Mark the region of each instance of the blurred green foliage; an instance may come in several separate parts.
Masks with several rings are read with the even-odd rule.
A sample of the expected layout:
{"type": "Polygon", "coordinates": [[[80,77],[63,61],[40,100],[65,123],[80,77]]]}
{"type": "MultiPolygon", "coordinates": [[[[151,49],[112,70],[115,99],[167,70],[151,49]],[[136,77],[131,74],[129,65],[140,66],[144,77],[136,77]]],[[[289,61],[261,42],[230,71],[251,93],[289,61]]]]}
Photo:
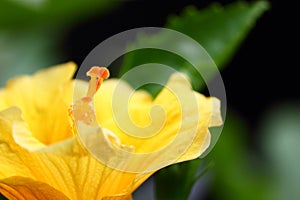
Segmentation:
{"type": "Polygon", "coordinates": [[[211,172],[212,176],[211,185],[211,193],[214,199],[240,199],[277,200],[285,199],[294,200],[299,199],[300,195],[299,187],[300,183],[300,162],[299,158],[300,150],[300,114],[300,103],[281,103],[268,110],[260,123],[260,127],[257,131],[258,138],[257,149],[251,151],[249,145],[249,130],[246,124],[238,114],[232,112],[227,115],[226,122],[219,142],[207,158],[215,161],[215,167],[211,172]]]}
{"type": "Polygon", "coordinates": [[[249,151],[249,143],[246,142],[249,140],[249,133],[244,121],[237,114],[229,112],[227,115],[225,124],[219,141],[207,158],[214,160],[215,166],[213,170],[213,174],[211,188],[211,193],[214,197],[214,199],[233,199],[254,200],[252,199],[261,200],[267,200],[269,193],[269,178],[268,171],[264,169],[264,164],[249,151]]]}
{"type": "Polygon", "coordinates": [[[86,1],[78,0],[67,1],[53,0],[29,0],[25,1],[13,0],[1,0],[0,5],[1,9],[0,16],[0,27],[4,29],[14,29],[22,31],[24,29],[40,27],[47,27],[68,26],[75,22],[79,22],[89,16],[94,14],[108,11],[110,7],[120,3],[119,1],[99,0],[84,0],[86,1]]]}
{"type": "Polygon", "coordinates": [[[42,67],[46,67],[52,64],[59,56],[57,52],[55,47],[56,43],[57,35],[53,33],[52,35],[53,39],[52,40],[48,39],[52,36],[46,30],[38,29],[32,29],[21,32],[17,32],[10,30],[4,30],[0,31],[0,86],[3,86],[8,79],[14,76],[22,74],[30,74],[36,71],[42,67]]]}
{"type": "Polygon", "coordinates": [[[93,15],[108,12],[114,6],[118,5],[121,1],[97,0],[89,0],[85,1],[77,0],[67,1],[51,0],[30,0],[26,1],[12,0],[1,0],[0,3],[0,70],[0,86],[3,86],[8,79],[14,76],[22,74],[30,74],[43,67],[47,67],[61,62],[64,53],[58,48],[66,32],[74,23],[78,23],[93,15]]]}
{"type": "Polygon", "coordinates": [[[300,153],[300,103],[288,103],[283,103],[273,107],[264,117],[261,123],[260,138],[263,149],[268,160],[268,171],[270,171],[272,175],[270,179],[270,183],[272,190],[269,200],[278,200],[285,199],[294,200],[299,199],[300,195],[299,185],[300,187],[300,161],[299,157],[300,153]]]}

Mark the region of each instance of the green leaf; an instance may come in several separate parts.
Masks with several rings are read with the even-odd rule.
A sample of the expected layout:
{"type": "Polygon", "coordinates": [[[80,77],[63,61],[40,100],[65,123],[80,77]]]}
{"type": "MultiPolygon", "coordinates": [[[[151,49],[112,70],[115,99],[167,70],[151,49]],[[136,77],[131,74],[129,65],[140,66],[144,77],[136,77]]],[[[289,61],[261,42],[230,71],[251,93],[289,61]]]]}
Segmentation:
{"type": "MultiPolygon", "coordinates": [[[[180,16],[174,16],[169,18],[166,27],[183,33],[192,38],[202,45],[213,59],[219,68],[222,69],[232,56],[255,23],[257,19],[268,7],[268,3],[263,1],[253,3],[239,2],[231,4],[225,7],[215,4],[203,10],[198,10],[193,7],[187,7],[180,16]]],[[[154,46],[158,44],[161,46],[178,46],[187,56],[183,58],[171,52],[151,48],[147,49],[133,51],[125,55],[123,64],[120,73],[121,76],[134,67],[147,63],[160,63],[171,67],[178,71],[186,73],[190,78],[194,89],[199,90],[205,86],[201,76],[195,68],[191,65],[190,60],[195,60],[197,64],[197,68],[201,69],[212,78],[215,73],[208,73],[211,67],[206,58],[194,52],[193,46],[188,43],[182,44],[185,41],[177,40],[162,32],[152,36],[139,34],[138,40],[129,47],[143,43],[154,46]]],[[[153,85],[143,88],[157,95],[159,88],[153,91],[153,85]]],[[[134,80],[126,80],[130,82],[134,84],[134,80]]]]}
{"type": "Polygon", "coordinates": [[[188,35],[200,43],[206,49],[217,65],[221,69],[229,61],[236,51],[238,47],[254,25],[256,20],[269,8],[269,4],[265,1],[252,2],[254,3],[240,2],[233,3],[224,7],[217,4],[214,4],[205,9],[200,11],[193,7],[189,7],[183,12],[182,16],[174,16],[170,18],[167,24],[167,27],[179,31],[188,35]]]}
{"type": "Polygon", "coordinates": [[[208,169],[203,169],[201,174],[197,173],[200,165],[203,161],[200,159],[196,159],[189,162],[185,162],[170,166],[161,170],[155,174],[155,185],[156,199],[159,200],[169,200],[167,199],[178,200],[187,199],[194,184],[208,169]]]}

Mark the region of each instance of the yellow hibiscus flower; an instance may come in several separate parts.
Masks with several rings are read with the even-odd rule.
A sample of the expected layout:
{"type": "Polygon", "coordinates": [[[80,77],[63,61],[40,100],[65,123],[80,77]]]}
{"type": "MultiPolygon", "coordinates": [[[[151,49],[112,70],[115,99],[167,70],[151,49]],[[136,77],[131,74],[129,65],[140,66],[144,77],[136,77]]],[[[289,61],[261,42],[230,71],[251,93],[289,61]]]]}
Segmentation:
{"type": "Polygon", "coordinates": [[[131,199],[132,192],[157,170],[167,165],[197,158],[206,150],[210,142],[209,127],[221,125],[220,104],[219,100],[213,97],[208,98],[191,90],[191,86],[184,76],[177,74],[172,75],[166,86],[154,100],[147,92],[135,91],[127,84],[116,79],[105,80],[98,91],[103,79],[109,74],[98,76],[90,72],[91,79],[90,83],[78,80],[71,80],[77,66],[72,62],[42,70],[31,76],[21,76],[10,80],[4,88],[0,90],[0,193],[9,199],[99,199],[103,200],[122,199],[131,199]],[[131,96],[130,101],[121,101],[122,98],[131,96]],[[196,105],[190,102],[189,97],[194,97],[196,105]]]}

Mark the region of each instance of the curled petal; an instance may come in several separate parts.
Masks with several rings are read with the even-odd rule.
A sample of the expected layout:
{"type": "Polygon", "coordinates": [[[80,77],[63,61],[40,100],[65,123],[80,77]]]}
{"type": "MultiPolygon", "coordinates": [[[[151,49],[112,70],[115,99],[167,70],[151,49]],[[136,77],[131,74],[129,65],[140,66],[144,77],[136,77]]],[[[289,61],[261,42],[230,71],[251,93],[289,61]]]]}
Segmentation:
{"type": "MultiPolygon", "coordinates": [[[[137,174],[126,173],[118,171],[108,167],[91,156],[80,144],[76,138],[71,138],[62,142],[37,150],[31,152],[15,142],[12,133],[14,124],[19,123],[20,126],[25,124],[21,116],[20,109],[12,107],[12,108],[0,112],[0,169],[0,179],[4,179],[11,176],[22,176],[40,182],[47,183],[48,185],[61,192],[70,199],[75,200],[85,199],[87,193],[90,199],[96,199],[100,200],[105,197],[130,194],[137,185],[136,178],[137,174]]],[[[142,176],[145,180],[148,176],[142,176]]],[[[18,130],[22,130],[21,126],[18,130]]]]}
{"type": "Polygon", "coordinates": [[[71,79],[76,69],[76,65],[71,62],[47,69],[39,71],[32,76],[19,76],[10,80],[5,87],[2,92],[0,91],[0,101],[0,110],[13,106],[17,106],[22,110],[25,121],[29,122],[29,128],[35,138],[47,145],[63,140],[73,135],[70,126],[68,115],[68,109],[72,101],[72,88],[73,84],[71,79]]]}
{"type": "Polygon", "coordinates": [[[40,199],[47,200],[70,200],[64,194],[57,190],[47,184],[40,182],[32,180],[33,179],[17,176],[13,177],[11,177],[1,180],[0,181],[0,193],[10,200],[42,200],[40,199]]]}

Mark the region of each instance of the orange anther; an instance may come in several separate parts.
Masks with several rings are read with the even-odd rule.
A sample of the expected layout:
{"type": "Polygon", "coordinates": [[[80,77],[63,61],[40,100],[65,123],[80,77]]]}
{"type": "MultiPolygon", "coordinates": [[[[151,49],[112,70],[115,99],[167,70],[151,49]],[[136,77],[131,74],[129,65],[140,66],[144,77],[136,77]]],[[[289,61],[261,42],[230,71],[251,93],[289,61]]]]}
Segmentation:
{"type": "Polygon", "coordinates": [[[104,79],[108,78],[110,74],[108,69],[104,67],[93,66],[87,73],[88,74],[86,75],[91,77],[89,84],[89,88],[88,91],[87,96],[93,98],[93,97],[96,92],[100,87],[104,79]]]}
{"type": "Polygon", "coordinates": [[[106,79],[108,78],[110,74],[108,69],[106,67],[102,67],[94,66],[87,72],[87,76],[95,76],[99,78],[106,79]]]}

